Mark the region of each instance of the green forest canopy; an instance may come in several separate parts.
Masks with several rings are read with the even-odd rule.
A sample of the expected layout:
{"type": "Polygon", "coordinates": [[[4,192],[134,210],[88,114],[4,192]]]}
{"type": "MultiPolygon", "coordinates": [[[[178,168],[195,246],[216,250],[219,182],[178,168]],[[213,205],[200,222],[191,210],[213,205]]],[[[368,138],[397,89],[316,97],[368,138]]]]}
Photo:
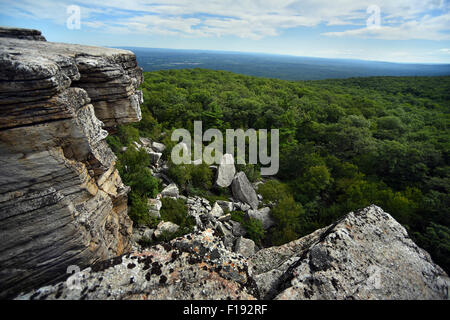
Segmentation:
{"type": "MultiPolygon", "coordinates": [[[[449,131],[450,77],[378,77],[312,81],[291,81],[252,77],[221,71],[196,69],[148,72],[144,73],[145,80],[142,86],[144,95],[143,120],[139,123],[128,126],[138,129],[138,134],[161,140],[160,133],[166,130],[165,143],[169,145],[170,130],[177,128],[192,129],[194,119],[203,121],[203,129],[216,128],[223,130],[229,128],[280,129],[280,170],[275,179],[263,185],[259,191],[264,197],[277,203],[272,212],[278,226],[265,236],[265,244],[280,244],[297,238],[329,224],[348,212],[376,203],[405,226],[417,244],[428,251],[436,262],[449,272],[450,268],[449,190],[450,186],[449,147],[449,131]]],[[[201,189],[211,189],[211,184],[200,181],[194,186],[201,189]]],[[[210,179],[209,173],[200,172],[195,175],[199,181],[204,176],[210,179]]],[[[250,175],[250,179],[256,179],[258,174],[250,175]]]]}

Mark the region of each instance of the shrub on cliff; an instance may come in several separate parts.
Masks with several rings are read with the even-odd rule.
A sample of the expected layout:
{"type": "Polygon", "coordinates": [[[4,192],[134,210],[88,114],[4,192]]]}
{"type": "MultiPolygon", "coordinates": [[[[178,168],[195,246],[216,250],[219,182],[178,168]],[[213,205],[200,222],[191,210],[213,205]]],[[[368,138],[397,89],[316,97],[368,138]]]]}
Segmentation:
{"type": "Polygon", "coordinates": [[[122,179],[125,184],[131,187],[131,192],[129,196],[129,203],[130,207],[129,216],[134,222],[141,225],[151,223],[148,220],[148,214],[147,199],[155,197],[159,191],[159,182],[156,178],[152,176],[151,172],[148,166],[150,162],[149,156],[144,149],[137,150],[131,146],[123,153],[118,153],[118,160],[116,165],[122,179]]]}
{"type": "Polygon", "coordinates": [[[265,235],[265,231],[260,220],[251,218],[250,219],[244,220],[243,225],[247,232],[247,237],[253,240],[255,243],[260,244],[265,235]]]}
{"type": "Polygon", "coordinates": [[[247,232],[246,238],[247,237],[251,239],[259,245],[264,238],[265,236],[265,231],[260,220],[245,217],[245,213],[242,211],[232,211],[231,214],[231,219],[241,224],[247,232]]]}
{"type": "Polygon", "coordinates": [[[166,198],[162,198],[162,207],[160,212],[162,220],[172,222],[176,224],[180,227],[175,236],[177,236],[188,233],[192,231],[195,224],[195,221],[193,217],[189,216],[187,207],[183,200],[179,199],[166,198]]]}
{"type": "Polygon", "coordinates": [[[276,222],[276,226],[273,228],[271,237],[274,245],[280,245],[298,238],[300,233],[302,219],[300,218],[304,215],[304,211],[301,205],[294,200],[292,196],[288,196],[281,199],[277,204],[272,210],[271,213],[276,222]]]}
{"type": "Polygon", "coordinates": [[[150,223],[149,218],[147,200],[146,198],[134,192],[130,192],[128,196],[129,202],[129,216],[135,224],[140,225],[145,225],[150,223]]]}
{"type": "Polygon", "coordinates": [[[189,189],[196,188],[204,190],[209,190],[212,188],[213,180],[213,175],[212,171],[206,163],[203,163],[199,165],[182,164],[178,165],[171,163],[168,173],[169,177],[173,179],[175,183],[184,190],[189,189]]]}
{"type": "Polygon", "coordinates": [[[289,189],[287,185],[277,180],[270,180],[262,184],[261,183],[258,187],[258,193],[262,195],[264,203],[265,202],[276,202],[280,199],[285,197],[289,195],[290,193],[289,189]]]}

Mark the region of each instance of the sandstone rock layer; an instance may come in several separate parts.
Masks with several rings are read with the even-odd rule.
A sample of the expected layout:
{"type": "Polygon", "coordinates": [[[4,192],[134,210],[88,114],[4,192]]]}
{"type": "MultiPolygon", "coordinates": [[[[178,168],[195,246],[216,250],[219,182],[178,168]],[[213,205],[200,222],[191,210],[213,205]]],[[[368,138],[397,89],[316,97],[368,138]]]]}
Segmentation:
{"type": "Polygon", "coordinates": [[[64,277],[68,266],[73,265],[83,268],[94,262],[119,255],[129,250],[132,224],[127,214],[127,195],[129,188],[124,186],[115,167],[115,156],[104,140],[109,133],[103,127],[112,128],[118,124],[139,120],[142,95],[137,89],[142,80],[142,71],[137,65],[135,55],[130,51],[38,41],[40,33],[18,29],[10,30],[0,29],[0,34],[8,34],[0,39],[0,268],[0,298],[9,297],[21,290],[26,290],[64,277]],[[25,39],[13,39],[14,33],[25,39]],[[28,37],[24,35],[35,35],[37,39],[28,37]]]}

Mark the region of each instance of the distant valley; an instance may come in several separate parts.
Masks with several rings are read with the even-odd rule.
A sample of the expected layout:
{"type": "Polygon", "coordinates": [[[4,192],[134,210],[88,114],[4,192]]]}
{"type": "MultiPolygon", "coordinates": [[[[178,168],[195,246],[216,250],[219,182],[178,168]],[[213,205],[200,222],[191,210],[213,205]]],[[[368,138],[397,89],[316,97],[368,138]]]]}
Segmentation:
{"type": "Polygon", "coordinates": [[[303,57],[250,53],[198,50],[187,50],[165,49],[130,47],[120,47],[132,51],[136,54],[139,65],[146,71],[151,71],[173,69],[197,68],[217,70],[224,70],[242,74],[270,78],[276,78],[288,80],[315,80],[341,78],[377,76],[435,76],[450,75],[450,64],[408,64],[372,61],[340,59],[334,59],[303,57]]]}

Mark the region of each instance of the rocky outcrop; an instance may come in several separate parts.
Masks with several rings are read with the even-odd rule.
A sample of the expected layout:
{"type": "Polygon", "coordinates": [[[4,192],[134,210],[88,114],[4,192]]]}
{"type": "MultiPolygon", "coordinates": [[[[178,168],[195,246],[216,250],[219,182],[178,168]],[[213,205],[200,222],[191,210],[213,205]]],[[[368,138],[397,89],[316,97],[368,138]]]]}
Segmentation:
{"type": "Polygon", "coordinates": [[[250,261],[261,297],[268,299],[382,299],[448,299],[450,280],[443,270],[432,261],[428,253],[421,249],[409,238],[405,229],[388,214],[375,205],[362,210],[350,213],[329,227],[321,229],[305,237],[282,246],[263,249],[254,254],[250,261]]]}
{"type": "Polygon", "coordinates": [[[217,170],[217,172],[216,185],[220,187],[225,188],[230,186],[233,180],[236,170],[234,164],[234,159],[232,155],[230,154],[224,154],[222,157],[220,164],[217,170]]]}
{"type": "MultiPolygon", "coordinates": [[[[124,186],[115,167],[116,158],[104,140],[108,133],[104,128],[105,123],[109,129],[117,124],[140,120],[141,93],[137,89],[142,80],[142,70],[137,67],[135,55],[131,51],[0,37],[0,44],[0,162],[0,297],[8,297],[22,290],[63,278],[69,265],[84,267],[95,262],[122,254],[129,250],[132,224],[127,214],[127,193],[129,188],[124,186]]],[[[39,35],[32,30],[16,32],[22,35],[39,35]]],[[[0,29],[0,33],[12,35],[11,30],[0,29]]]]}
{"type": "Polygon", "coordinates": [[[16,299],[144,299],[148,300],[161,299],[251,299],[255,299],[256,289],[245,259],[240,255],[227,251],[217,237],[214,236],[212,230],[187,235],[162,245],[157,245],[141,252],[123,256],[94,265],[72,276],[66,281],[52,286],[48,286],[20,296],[16,299]]]}
{"type": "Polygon", "coordinates": [[[33,29],[11,28],[13,27],[0,27],[0,38],[11,38],[28,40],[45,41],[46,41],[45,37],[41,35],[41,31],[33,29]]]}
{"type": "Polygon", "coordinates": [[[255,299],[448,299],[449,278],[441,268],[433,263],[428,254],[416,246],[408,236],[405,229],[388,214],[376,206],[371,206],[362,210],[350,213],[332,225],[302,238],[278,247],[266,248],[256,252],[253,241],[240,237],[236,244],[236,252],[232,252],[225,244],[225,237],[218,232],[220,227],[192,233],[163,244],[154,246],[144,250],[98,263],[72,276],[64,282],[22,294],[16,299],[255,299]]]}
{"type": "Polygon", "coordinates": [[[251,206],[252,209],[257,209],[259,201],[258,200],[257,195],[254,189],[244,172],[238,172],[234,177],[231,185],[234,198],[243,202],[251,206]]]}

